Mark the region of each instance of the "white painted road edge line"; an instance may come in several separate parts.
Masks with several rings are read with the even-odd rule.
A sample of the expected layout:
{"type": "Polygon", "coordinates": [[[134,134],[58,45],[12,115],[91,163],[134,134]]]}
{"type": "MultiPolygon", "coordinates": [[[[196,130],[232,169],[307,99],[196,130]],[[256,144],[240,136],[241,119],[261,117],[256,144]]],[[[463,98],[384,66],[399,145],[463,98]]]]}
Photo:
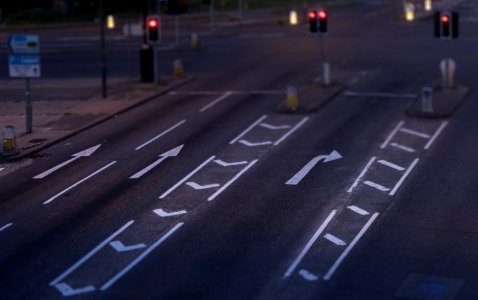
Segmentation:
{"type": "Polygon", "coordinates": [[[241,176],[249,169],[259,160],[257,159],[253,161],[242,170],[228,182],[219,189],[218,191],[208,198],[208,201],[212,201],[213,200],[226,189],[235,181],[241,176]]]}
{"type": "Polygon", "coordinates": [[[295,126],[287,133],[280,139],[276,142],[275,141],[274,146],[276,146],[283,141],[289,136],[297,130],[306,122],[309,120],[309,117],[305,117],[295,126]]]}
{"type": "Polygon", "coordinates": [[[50,286],[54,286],[68,276],[82,265],[92,257],[104,247],[110,243],[117,236],[125,230],[132,224],[134,223],[134,220],[131,220],[124,225],[118,230],[111,235],[105,240],[102,242],[96,247],[82,258],[63,273],[51,282],[50,281],[50,286]]]}
{"type": "Polygon", "coordinates": [[[267,115],[263,115],[256,121],[252,124],[228,144],[233,144],[235,143],[250,131],[265,119],[267,118],[267,115]]]}
{"type": "Polygon", "coordinates": [[[103,291],[107,290],[110,287],[118,280],[128,272],[135,266],[140,262],[150,253],[157,247],[173,234],[174,232],[184,225],[184,223],[178,223],[169,231],[153,244],[146,250],[130,263],[122,270],[114,276],[111,279],[101,286],[100,290],[103,291]]]}
{"type": "Polygon", "coordinates": [[[98,170],[91,174],[74,184],[64,190],[47,200],[43,203],[44,205],[47,204],[51,203],[51,202],[65,193],[69,191],[87,180],[94,176],[98,174],[115,164],[118,161],[114,161],[112,162],[98,170]]]}
{"type": "Polygon", "coordinates": [[[205,111],[218,103],[227,98],[233,94],[231,91],[227,91],[222,95],[211,102],[205,106],[201,108],[199,112],[201,112],[201,113],[205,111]]]}
{"type": "Polygon", "coordinates": [[[376,157],[372,157],[371,159],[363,170],[359,176],[355,181],[352,186],[351,186],[347,192],[350,193],[352,192],[354,188],[355,188],[366,173],[374,161],[375,161],[376,157]]]}
{"type": "Polygon", "coordinates": [[[433,143],[436,139],[441,133],[444,129],[449,123],[448,121],[444,121],[440,126],[433,136],[431,138],[424,148],[426,150],[428,150],[433,143]]]}
{"type": "Polygon", "coordinates": [[[150,140],[141,145],[136,148],[135,147],[135,151],[139,150],[143,148],[161,137],[166,134],[172,131],[186,122],[186,120],[184,119],[182,120],[166,130],[156,136],[150,140]]]}
{"type": "Polygon", "coordinates": [[[383,149],[387,146],[398,131],[403,125],[404,123],[403,119],[402,121],[400,121],[381,146],[380,148],[383,149]]]}
{"type": "Polygon", "coordinates": [[[164,193],[158,198],[162,199],[164,198],[168,195],[178,187],[188,180],[191,177],[206,165],[211,161],[215,159],[215,156],[212,156],[200,165],[194,170],[185,177],[164,193]]]}
{"type": "Polygon", "coordinates": [[[318,238],[322,233],[330,222],[334,216],[336,214],[337,210],[333,210],[326,219],[317,230],[296,259],[295,260],[288,269],[284,275],[284,279],[290,276],[294,271],[302,260],[313,245],[318,238]]]}
{"type": "Polygon", "coordinates": [[[404,181],[408,176],[419,161],[418,157],[417,159],[415,159],[407,170],[403,175],[399,181],[390,193],[390,194],[388,195],[393,196],[402,184],[404,181]]]}
{"type": "Polygon", "coordinates": [[[13,225],[13,223],[9,223],[0,228],[0,232],[4,230],[13,225]]]}
{"type": "Polygon", "coordinates": [[[327,281],[331,278],[340,265],[349,253],[360,239],[365,233],[378,216],[380,214],[378,213],[374,213],[367,223],[365,225],[354,239],[344,251],[334,264],[329,270],[326,274],[323,279],[327,281]]]}

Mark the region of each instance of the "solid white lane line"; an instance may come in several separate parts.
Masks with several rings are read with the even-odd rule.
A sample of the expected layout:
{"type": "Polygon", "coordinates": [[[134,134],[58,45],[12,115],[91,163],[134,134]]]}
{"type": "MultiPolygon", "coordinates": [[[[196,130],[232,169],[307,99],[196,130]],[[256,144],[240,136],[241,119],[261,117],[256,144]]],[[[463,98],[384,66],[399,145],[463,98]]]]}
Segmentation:
{"type": "Polygon", "coordinates": [[[215,159],[215,156],[212,156],[200,165],[194,170],[168,190],[159,197],[160,199],[164,198],[173,191],[185,182],[190,178],[196,173],[200,170],[211,161],[215,159]]]}
{"type": "Polygon", "coordinates": [[[302,269],[298,271],[299,275],[303,277],[305,280],[310,281],[316,281],[318,280],[318,276],[315,275],[304,269],[302,269]]]}
{"type": "Polygon", "coordinates": [[[362,171],[358,178],[357,178],[353,184],[349,189],[347,192],[350,193],[352,192],[354,188],[355,188],[366,173],[374,161],[375,161],[376,157],[372,157],[371,159],[366,166],[362,171]]]}
{"type": "Polygon", "coordinates": [[[271,130],[282,130],[291,128],[291,126],[289,125],[281,125],[277,126],[266,123],[262,123],[258,126],[271,130]]]}
{"type": "Polygon", "coordinates": [[[161,163],[166,159],[169,157],[162,157],[150,165],[139,171],[133,175],[128,178],[132,179],[138,179],[153,169],[161,163]]]}
{"type": "Polygon", "coordinates": [[[217,159],[219,160],[214,160],[215,163],[224,167],[234,166],[243,165],[248,163],[247,161],[243,161],[230,163],[224,162],[223,160],[217,159]]]}
{"type": "Polygon", "coordinates": [[[210,189],[211,188],[219,187],[220,185],[215,183],[213,184],[204,185],[200,185],[194,182],[188,182],[185,184],[191,187],[196,190],[210,189]]]}
{"type": "Polygon", "coordinates": [[[13,225],[13,223],[9,223],[5,225],[0,228],[0,232],[4,230],[13,225]]]}
{"type": "Polygon", "coordinates": [[[361,216],[369,215],[369,212],[362,209],[356,206],[352,205],[353,206],[348,206],[347,208],[353,211],[358,214],[363,215],[361,216]]]}
{"type": "Polygon", "coordinates": [[[212,201],[213,200],[226,189],[241,176],[249,169],[259,160],[257,159],[253,161],[247,166],[242,170],[228,182],[219,189],[218,191],[208,198],[208,201],[212,201]]]}
{"type": "Polygon", "coordinates": [[[235,143],[250,131],[265,119],[267,118],[267,115],[263,115],[256,121],[247,128],[242,132],[234,139],[230,142],[230,144],[234,144],[235,143]]]}
{"type": "Polygon", "coordinates": [[[91,174],[74,184],[57,194],[44,202],[43,203],[44,205],[47,204],[51,203],[53,201],[57,198],[74,188],[87,180],[102,172],[116,163],[118,161],[114,161],[112,162],[98,170],[91,174]]]}
{"type": "Polygon", "coordinates": [[[388,145],[392,139],[401,127],[402,127],[404,123],[403,119],[402,121],[400,121],[394,129],[389,135],[385,141],[381,146],[380,148],[383,149],[388,146],[388,145]]]}
{"type": "Polygon", "coordinates": [[[389,191],[390,189],[383,186],[379,184],[369,181],[365,181],[364,184],[376,189],[383,191],[389,191]]]}
{"type": "Polygon", "coordinates": [[[132,224],[134,223],[133,219],[124,225],[96,247],[82,258],[63,273],[51,282],[50,281],[50,286],[56,285],[58,283],[68,276],[82,265],[108,244],[121,233],[125,230],[132,224]]]}
{"type": "Polygon", "coordinates": [[[403,171],[406,169],[402,167],[388,161],[384,160],[378,160],[377,162],[384,165],[399,171],[403,171]]]}
{"type": "Polygon", "coordinates": [[[134,149],[136,150],[136,151],[141,149],[163,136],[172,131],[186,122],[186,120],[185,119],[177,123],[171,127],[164,131],[148,141],[141,145],[134,149]]]}
{"type": "Polygon", "coordinates": [[[395,143],[391,143],[390,145],[401,150],[411,153],[416,152],[416,150],[414,149],[401,144],[395,143]]]}
{"type": "Polygon", "coordinates": [[[168,95],[214,95],[223,94],[223,92],[221,91],[172,91],[168,93],[170,94],[168,95]]]}
{"type": "Polygon", "coordinates": [[[272,142],[271,141],[259,142],[256,143],[247,141],[247,140],[242,139],[238,142],[249,147],[254,147],[268,145],[272,144],[272,142]]]}
{"type": "Polygon", "coordinates": [[[407,177],[408,176],[419,161],[418,157],[417,159],[415,159],[405,173],[404,173],[399,181],[390,193],[390,194],[388,195],[393,196],[402,184],[407,177]]]}
{"type": "Polygon", "coordinates": [[[428,150],[433,143],[436,139],[441,133],[444,129],[449,123],[448,121],[444,121],[440,126],[436,132],[433,135],[429,141],[424,148],[426,150],[428,150]]]}
{"type": "Polygon", "coordinates": [[[205,111],[223,100],[232,95],[232,93],[231,91],[227,91],[222,95],[211,102],[205,106],[200,109],[200,111],[201,113],[205,111]]]}
{"type": "Polygon", "coordinates": [[[288,269],[284,275],[284,279],[290,276],[294,271],[305,256],[312,246],[328,225],[334,216],[336,214],[337,210],[333,210],[326,219],[320,226],[313,236],[308,242],[297,258],[294,261],[288,269]]]}
{"type": "Polygon", "coordinates": [[[328,233],[324,235],[324,238],[335,244],[339,246],[344,246],[347,244],[342,240],[340,239],[335,236],[328,233]]]}
{"type": "Polygon", "coordinates": [[[276,142],[275,141],[274,146],[276,146],[286,139],[286,138],[292,134],[297,130],[306,122],[309,120],[309,117],[305,117],[295,126],[287,133],[280,139],[276,142]]]}
{"type": "Polygon", "coordinates": [[[391,93],[371,92],[363,92],[348,91],[344,92],[344,95],[350,97],[368,97],[389,98],[403,98],[412,99],[416,98],[416,94],[395,94],[391,93]]]}
{"type": "Polygon", "coordinates": [[[422,138],[429,139],[430,137],[430,135],[416,131],[409,129],[405,128],[401,128],[400,131],[406,133],[417,136],[422,138]]]}
{"type": "Polygon", "coordinates": [[[329,270],[326,274],[323,279],[327,281],[331,278],[342,262],[357,243],[360,239],[365,233],[378,216],[379,215],[378,213],[374,213],[367,223],[365,225],[354,239],[344,251],[334,264],[329,270]]]}
{"type": "Polygon", "coordinates": [[[102,291],[106,290],[110,287],[118,280],[144,259],[151,252],[168,238],[177,230],[182,226],[185,224],[183,223],[178,223],[169,231],[153,244],[146,250],[130,263],[122,270],[114,276],[111,279],[101,286],[100,290],[102,291]]]}

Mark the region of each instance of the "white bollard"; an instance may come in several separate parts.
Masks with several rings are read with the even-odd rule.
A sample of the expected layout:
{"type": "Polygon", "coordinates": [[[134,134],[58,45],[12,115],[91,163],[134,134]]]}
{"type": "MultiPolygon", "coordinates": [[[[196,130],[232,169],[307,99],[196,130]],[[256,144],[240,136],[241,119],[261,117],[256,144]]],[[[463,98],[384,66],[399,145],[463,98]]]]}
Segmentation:
{"type": "Polygon", "coordinates": [[[430,87],[424,87],[423,89],[422,87],[421,100],[422,112],[425,113],[433,113],[434,110],[433,105],[433,89],[430,87]]]}
{"type": "Polygon", "coordinates": [[[323,62],[322,82],[324,86],[327,86],[331,84],[330,73],[330,64],[325,62],[324,64],[323,62]]]}
{"type": "Polygon", "coordinates": [[[298,15],[296,11],[295,10],[291,10],[293,11],[290,11],[289,18],[289,24],[295,26],[293,25],[298,25],[298,15]]]}
{"type": "Polygon", "coordinates": [[[440,64],[440,68],[442,75],[443,88],[448,88],[450,89],[454,87],[455,76],[456,70],[456,64],[454,60],[450,59],[443,59],[440,64]]]}

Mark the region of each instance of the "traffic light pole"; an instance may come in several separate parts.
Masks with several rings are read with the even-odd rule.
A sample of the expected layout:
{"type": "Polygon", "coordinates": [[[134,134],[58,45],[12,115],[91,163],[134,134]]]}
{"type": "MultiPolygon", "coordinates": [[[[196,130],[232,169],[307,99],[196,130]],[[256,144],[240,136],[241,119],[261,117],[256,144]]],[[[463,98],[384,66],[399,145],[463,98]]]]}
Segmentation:
{"type": "Polygon", "coordinates": [[[320,48],[319,58],[321,66],[321,80],[323,85],[326,85],[326,73],[325,69],[326,59],[325,53],[324,38],[322,33],[320,31],[318,35],[319,36],[319,40],[320,48]]]}
{"type": "Polygon", "coordinates": [[[450,61],[448,57],[449,55],[449,40],[445,40],[444,43],[444,51],[445,69],[445,82],[444,87],[447,88],[452,88],[451,84],[450,83],[450,64],[449,66],[450,61]]]}
{"type": "Polygon", "coordinates": [[[102,97],[105,98],[107,97],[107,74],[106,65],[105,44],[105,16],[104,11],[103,0],[100,0],[99,4],[100,16],[100,48],[101,64],[100,62],[101,67],[102,89],[102,97]]]}
{"type": "Polygon", "coordinates": [[[26,110],[26,133],[32,133],[32,112],[31,95],[30,82],[30,78],[27,77],[25,80],[25,90],[26,110]]]}

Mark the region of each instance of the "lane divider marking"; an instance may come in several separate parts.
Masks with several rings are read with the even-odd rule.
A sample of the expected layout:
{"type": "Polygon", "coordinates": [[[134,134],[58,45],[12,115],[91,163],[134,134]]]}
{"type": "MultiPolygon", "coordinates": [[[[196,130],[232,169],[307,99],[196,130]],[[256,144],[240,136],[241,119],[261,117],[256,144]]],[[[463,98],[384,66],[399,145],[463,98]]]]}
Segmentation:
{"type": "Polygon", "coordinates": [[[256,143],[247,141],[247,140],[242,139],[238,142],[249,147],[254,147],[268,145],[272,144],[272,142],[271,141],[259,142],[256,143]]]}
{"type": "Polygon", "coordinates": [[[383,191],[385,192],[390,191],[390,188],[387,188],[379,184],[369,181],[365,181],[364,184],[376,189],[381,190],[379,191],[383,191]]]}
{"type": "Polygon", "coordinates": [[[134,149],[136,150],[136,151],[141,149],[155,141],[161,137],[172,131],[178,127],[184,124],[187,121],[184,119],[182,120],[171,127],[162,132],[153,138],[141,145],[134,149]]]}
{"type": "Polygon", "coordinates": [[[211,188],[219,187],[221,185],[214,183],[216,184],[200,185],[194,182],[188,182],[185,184],[191,187],[196,190],[210,189],[211,188]]]}
{"type": "Polygon", "coordinates": [[[433,143],[441,133],[444,129],[449,123],[448,121],[444,121],[433,135],[427,144],[425,145],[424,149],[427,150],[428,150],[433,143]]]}
{"type": "Polygon", "coordinates": [[[258,125],[260,126],[267,129],[274,130],[282,130],[291,128],[291,126],[289,125],[281,125],[277,126],[266,123],[262,123],[258,125]]]}
{"type": "Polygon", "coordinates": [[[412,171],[413,169],[419,161],[418,157],[417,159],[415,159],[407,170],[403,175],[399,181],[390,193],[389,195],[392,196],[394,195],[405,180],[412,171]]]}
{"type": "Polygon", "coordinates": [[[142,243],[128,246],[124,245],[121,241],[112,241],[111,243],[110,241],[110,246],[116,250],[118,252],[127,252],[144,248],[146,248],[146,245],[142,243]]]}
{"type": "Polygon", "coordinates": [[[257,120],[242,132],[235,138],[232,140],[231,140],[230,144],[234,144],[235,143],[250,131],[265,119],[267,118],[267,115],[263,115],[257,120]]]}
{"type": "Polygon", "coordinates": [[[8,228],[13,225],[13,223],[9,223],[0,228],[0,232],[8,228]]]}
{"type": "Polygon", "coordinates": [[[407,152],[412,153],[416,152],[416,150],[414,149],[401,144],[395,143],[391,143],[390,145],[394,147],[407,152]]]}
{"type": "Polygon", "coordinates": [[[213,200],[225,190],[241,176],[248,170],[256,163],[257,163],[258,159],[257,159],[253,161],[237,174],[228,182],[219,189],[218,191],[208,198],[208,201],[212,201],[213,200]]]}
{"type": "Polygon", "coordinates": [[[354,188],[355,188],[366,173],[372,164],[376,159],[376,157],[372,157],[368,163],[365,168],[364,168],[359,176],[352,185],[347,192],[350,193],[352,192],[354,188]]]}
{"type": "Polygon", "coordinates": [[[389,167],[394,169],[398,171],[403,171],[406,169],[402,167],[388,161],[384,160],[378,160],[377,162],[381,164],[389,167]]]}
{"type": "Polygon", "coordinates": [[[356,206],[352,205],[353,206],[348,206],[347,208],[352,211],[363,216],[371,214],[369,212],[360,208],[356,206]]]}
{"type": "Polygon", "coordinates": [[[275,141],[274,146],[277,146],[279,144],[283,141],[293,133],[299,129],[303,124],[309,120],[309,117],[305,117],[295,126],[280,139],[276,142],[275,141]]]}
{"type": "Polygon", "coordinates": [[[91,292],[95,291],[96,289],[93,285],[89,285],[85,287],[73,289],[71,286],[65,283],[57,283],[59,284],[55,284],[55,286],[61,293],[65,297],[77,295],[84,293],[91,292]]]}
{"type": "Polygon", "coordinates": [[[400,131],[408,134],[423,138],[428,139],[431,137],[430,135],[413,130],[405,128],[401,128],[400,131]]]}
{"type": "Polygon", "coordinates": [[[302,269],[298,272],[300,276],[302,276],[305,280],[310,281],[316,281],[318,280],[318,276],[315,275],[304,269],[302,269]]]}
{"type": "Polygon", "coordinates": [[[205,106],[200,109],[199,112],[203,112],[220,102],[227,98],[233,94],[231,91],[227,91],[222,95],[211,102],[205,106]]]}
{"type": "Polygon", "coordinates": [[[249,163],[246,161],[237,162],[229,163],[222,161],[224,160],[217,159],[219,160],[214,160],[215,163],[224,167],[228,167],[233,166],[243,165],[249,163]]]}
{"type": "Polygon", "coordinates": [[[347,244],[344,241],[331,234],[328,233],[324,235],[324,238],[337,245],[338,246],[344,246],[347,244]]]}
{"type": "Polygon", "coordinates": [[[403,126],[404,122],[402,119],[392,131],[381,146],[380,148],[383,149],[388,146],[388,145],[400,128],[403,126]]]}
{"type": "Polygon", "coordinates": [[[163,218],[168,217],[176,216],[184,214],[188,213],[186,212],[188,211],[184,210],[173,212],[167,212],[160,208],[158,209],[153,210],[154,213],[158,215],[158,216],[163,218]]]}

